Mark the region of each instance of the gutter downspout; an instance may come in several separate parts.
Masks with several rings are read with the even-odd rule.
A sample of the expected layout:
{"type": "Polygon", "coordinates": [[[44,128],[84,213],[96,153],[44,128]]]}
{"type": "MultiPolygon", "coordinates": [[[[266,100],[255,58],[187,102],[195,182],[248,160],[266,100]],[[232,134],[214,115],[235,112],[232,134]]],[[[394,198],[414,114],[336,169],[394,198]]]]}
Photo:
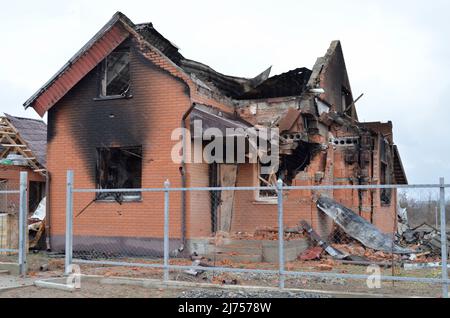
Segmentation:
{"type": "Polygon", "coordinates": [[[45,187],[46,203],[46,218],[45,223],[46,243],[46,247],[47,251],[51,251],[51,246],[50,225],[50,195],[49,197],[50,190],[49,192],[50,186],[50,173],[47,169],[46,174],[46,183],[45,187]]]}
{"type": "MultiPolygon", "coordinates": [[[[181,178],[181,184],[182,188],[186,188],[186,128],[186,120],[192,111],[196,106],[194,102],[190,107],[184,114],[181,121],[182,133],[183,142],[182,143],[182,159],[180,172],[181,178]]],[[[182,244],[179,249],[180,252],[183,251],[186,245],[186,191],[181,191],[181,208],[182,212],[181,227],[181,238],[182,244]]]]}

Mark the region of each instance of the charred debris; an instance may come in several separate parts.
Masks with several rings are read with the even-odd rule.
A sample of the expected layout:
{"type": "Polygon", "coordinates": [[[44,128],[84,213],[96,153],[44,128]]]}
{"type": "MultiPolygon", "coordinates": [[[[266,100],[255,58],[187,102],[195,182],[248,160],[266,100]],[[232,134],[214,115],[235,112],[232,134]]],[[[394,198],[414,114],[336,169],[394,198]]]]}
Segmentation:
{"type": "MultiPolygon", "coordinates": [[[[178,47],[168,40],[155,29],[152,23],[135,24],[135,30],[190,76],[203,94],[233,107],[231,121],[247,121],[247,126],[271,128],[279,128],[280,137],[280,169],[274,172],[275,178],[268,176],[267,182],[280,178],[289,185],[298,173],[307,169],[313,159],[326,151],[328,147],[345,146],[345,158],[346,164],[354,166],[354,174],[347,180],[352,184],[370,184],[369,159],[375,146],[375,135],[379,132],[375,123],[362,123],[358,121],[355,104],[345,67],[340,41],[333,41],[325,56],[318,58],[313,68],[299,67],[278,75],[270,76],[271,66],[253,78],[247,78],[225,75],[202,63],[185,58],[179,51],[178,47]]],[[[206,112],[214,114],[221,113],[210,126],[230,126],[222,123],[225,114],[213,106],[197,105],[193,108],[201,108],[206,112]]],[[[393,161],[393,140],[387,136],[385,155],[386,169],[391,169],[389,162],[393,161]]],[[[323,178],[325,163],[315,176],[318,182],[323,178]]],[[[403,167],[399,164],[397,175],[404,175],[403,167]]],[[[386,171],[386,176],[391,176],[394,171],[386,171]]],[[[387,177],[385,182],[394,181],[387,177]]],[[[406,177],[399,181],[407,182],[406,177]]]]}

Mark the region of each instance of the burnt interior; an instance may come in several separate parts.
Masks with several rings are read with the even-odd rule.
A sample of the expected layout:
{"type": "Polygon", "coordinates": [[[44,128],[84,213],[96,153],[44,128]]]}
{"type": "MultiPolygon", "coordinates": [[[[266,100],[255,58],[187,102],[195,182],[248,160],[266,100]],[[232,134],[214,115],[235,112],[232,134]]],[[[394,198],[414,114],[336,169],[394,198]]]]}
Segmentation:
{"type": "Polygon", "coordinates": [[[129,47],[122,47],[117,49],[105,58],[101,65],[102,71],[102,77],[100,83],[100,97],[113,96],[126,96],[129,91],[130,85],[130,51],[129,47]]]}
{"type": "Polygon", "coordinates": [[[30,213],[34,212],[45,195],[45,182],[31,181],[29,183],[29,193],[28,197],[29,209],[30,213]]]}
{"type": "MultiPolygon", "coordinates": [[[[391,153],[388,141],[384,138],[380,138],[380,184],[391,184],[391,176],[389,167],[389,163],[391,160],[391,153]]],[[[392,188],[380,189],[380,199],[383,204],[388,205],[391,203],[392,193],[392,188]]]]}
{"type": "MultiPolygon", "coordinates": [[[[97,188],[102,189],[128,189],[141,188],[142,170],[142,146],[136,146],[134,147],[123,147],[101,148],[97,149],[97,188]]],[[[115,200],[119,202],[134,200],[140,200],[141,196],[141,192],[104,192],[102,193],[97,193],[97,200],[115,200]]]]}
{"type": "Polygon", "coordinates": [[[299,172],[304,170],[310,164],[312,157],[316,154],[320,147],[321,146],[317,144],[300,141],[298,145],[293,151],[291,155],[285,155],[281,156],[280,161],[280,168],[277,173],[277,177],[281,178],[286,184],[290,185],[295,177],[299,172]]]}
{"type": "Polygon", "coordinates": [[[272,98],[290,96],[297,96],[302,94],[305,90],[310,77],[312,73],[310,69],[304,68],[297,68],[282,74],[271,77],[253,89],[239,96],[238,99],[251,99],[272,98]]]}
{"type": "MultiPolygon", "coordinates": [[[[259,186],[264,187],[270,186],[274,186],[276,183],[277,177],[277,173],[275,172],[271,174],[272,173],[263,173],[262,169],[264,168],[268,168],[270,169],[271,162],[267,162],[269,163],[260,163],[258,168],[259,186]]],[[[259,199],[264,198],[268,199],[277,197],[277,191],[274,189],[260,189],[259,192],[259,199]]]]}

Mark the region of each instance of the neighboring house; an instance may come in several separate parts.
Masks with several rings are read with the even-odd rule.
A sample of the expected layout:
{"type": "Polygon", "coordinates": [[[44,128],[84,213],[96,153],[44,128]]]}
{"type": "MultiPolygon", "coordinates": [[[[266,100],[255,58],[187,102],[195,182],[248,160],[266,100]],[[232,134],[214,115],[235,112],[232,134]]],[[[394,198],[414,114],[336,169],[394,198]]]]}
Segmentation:
{"type": "MultiPolygon", "coordinates": [[[[45,194],[46,176],[46,152],[47,126],[43,121],[33,119],[17,117],[6,114],[0,117],[0,190],[18,190],[20,185],[20,172],[25,170],[28,174],[28,205],[30,213],[34,211],[45,194]]],[[[19,195],[15,194],[0,194],[0,247],[7,248],[17,247],[18,237],[18,227],[19,195]]]]}
{"type": "MultiPolygon", "coordinates": [[[[74,170],[76,188],[161,188],[168,178],[172,187],[217,186],[248,186],[272,184],[279,177],[288,185],[330,185],[400,183],[407,182],[398,151],[393,141],[391,123],[359,123],[340,43],[333,41],[324,57],[319,58],[312,69],[300,68],[269,78],[270,69],[251,79],[223,75],[203,64],[184,58],[176,46],[162,36],[151,23],[135,24],[121,13],[117,14],[53,77],[24,104],[25,108],[32,107],[42,116],[48,112],[48,135],[47,168],[50,175],[50,212],[52,244],[54,249],[64,249],[66,170],[74,170]],[[224,132],[226,128],[277,127],[280,132],[280,169],[271,173],[261,173],[261,163],[253,162],[235,164],[177,163],[172,161],[172,151],[176,141],[171,140],[173,130],[180,127],[191,127],[194,119],[202,120],[204,129],[212,126],[224,132]]],[[[107,242],[109,248],[151,250],[162,248],[164,202],[162,193],[142,193],[108,194],[76,193],[74,200],[74,247],[92,249],[107,242]]],[[[272,191],[200,192],[202,191],[170,193],[170,230],[173,246],[184,245],[192,238],[209,237],[218,231],[235,232],[252,232],[261,227],[277,227],[276,193],[272,191]]],[[[321,194],[326,194],[350,208],[386,232],[391,232],[396,222],[396,191],[342,190],[326,191],[293,190],[284,192],[284,217],[287,227],[307,218],[322,235],[332,232],[331,222],[316,207],[315,199],[321,194]]],[[[192,140],[187,140],[184,149],[191,149],[192,140]]]]}
{"type": "Polygon", "coordinates": [[[28,195],[29,197],[29,209],[31,212],[36,208],[40,201],[45,195],[46,169],[46,154],[47,132],[47,125],[41,120],[17,117],[6,114],[0,117],[0,181],[4,185],[1,187],[13,190],[19,189],[20,171],[28,171],[29,187],[28,195]]]}

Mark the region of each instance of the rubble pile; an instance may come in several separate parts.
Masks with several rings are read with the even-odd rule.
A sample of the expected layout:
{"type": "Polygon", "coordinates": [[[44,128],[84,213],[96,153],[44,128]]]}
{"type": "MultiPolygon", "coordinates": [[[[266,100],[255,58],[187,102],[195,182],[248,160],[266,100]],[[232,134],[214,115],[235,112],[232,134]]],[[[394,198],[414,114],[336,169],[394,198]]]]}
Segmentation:
{"type": "MultiPolygon", "coordinates": [[[[404,244],[411,245],[415,245],[417,250],[422,253],[427,253],[431,256],[435,256],[440,255],[441,251],[441,231],[438,229],[426,223],[422,223],[422,224],[413,228],[407,228],[400,236],[400,241],[404,244]]],[[[447,232],[447,246],[449,246],[450,240],[450,236],[447,232]]]]}
{"type": "Polygon", "coordinates": [[[311,247],[298,256],[298,260],[303,262],[312,261],[320,261],[320,264],[315,267],[319,270],[330,270],[335,261],[339,261],[359,265],[365,265],[373,263],[390,265],[393,261],[397,264],[409,264],[438,263],[441,259],[441,234],[438,229],[425,223],[415,228],[405,228],[401,235],[396,234],[395,244],[400,247],[410,249],[413,253],[405,254],[398,254],[394,252],[384,251],[378,250],[365,246],[360,242],[346,233],[339,233],[339,239],[329,242],[321,237],[311,228],[307,222],[301,220],[302,227],[304,232],[309,238],[311,247]]]}
{"type": "MultiPolygon", "coordinates": [[[[229,238],[235,239],[250,240],[278,240],[278,227],[258,227],[253,233],[245,232],[238,232],[231,234],[227,233],[229,238]]],[[[286,229],[284,232],[284,240],[286,241],[298,239],[305,238],[304,232],[296,228],[291,229],[286,229]]]]}
{"type": "Polygon", "coordinates": [[[184,291],[180,294],[179,298],[225,298],[229,299],[240,298],[331,298],[331,296],[326,295],[317,293],[301,292],[279,291],[272,290],[270,291],[246,290],[229,290],[197,289],[193,289],[188,291],[184,291]]]}

